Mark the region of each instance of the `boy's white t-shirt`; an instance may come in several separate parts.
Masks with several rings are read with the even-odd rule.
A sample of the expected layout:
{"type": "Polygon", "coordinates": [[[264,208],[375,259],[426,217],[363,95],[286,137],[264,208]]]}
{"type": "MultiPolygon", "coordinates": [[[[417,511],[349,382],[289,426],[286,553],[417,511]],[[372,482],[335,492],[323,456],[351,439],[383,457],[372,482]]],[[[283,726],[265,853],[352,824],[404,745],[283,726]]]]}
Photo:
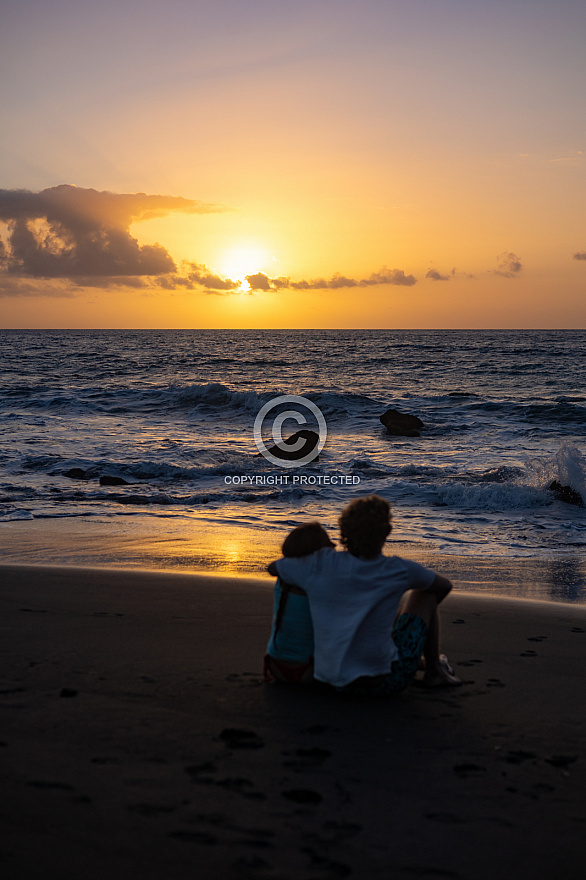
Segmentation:
{"type": "Polygon", "coordinates": [[[276,564],[279,576],[285,581],[304,589],[308,595],[315,636],[315,678],[335,686],[343,686],[362,676],[373,676],[388,673],[398,653],[391,634],[400,599],[408,589],[429,589],[435,577],[435,572],[415,562],[395,556],[389,557],[381,555],[366,561],[343,551],[339,552],[331,548],[325,548],[302,558],[281,558],[276,564]]]}

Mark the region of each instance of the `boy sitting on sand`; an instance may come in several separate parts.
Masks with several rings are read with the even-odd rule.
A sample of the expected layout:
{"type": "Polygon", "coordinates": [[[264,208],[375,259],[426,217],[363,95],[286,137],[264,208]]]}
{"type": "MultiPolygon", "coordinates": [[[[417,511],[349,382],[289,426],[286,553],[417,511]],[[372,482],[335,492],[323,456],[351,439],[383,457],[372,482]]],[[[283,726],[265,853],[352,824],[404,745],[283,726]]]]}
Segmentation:
{"type": "MultiPolygon", "coordinates": [[[[314,634],[308,599],[305,591],[279,578],[275,586],[274,597],[274,608],[272,630],[264,661],[264,681],[283,681],[291,683],[305,683],[313,680],[314,634]]],[[[283,556],[295,558],[305,557],[321,549],[334,547],[325,530],[317,521],[297,526],[283,542],[282,549],[283,556]]]]}
{"type": "Polygon", "coordinates": [[[372,495],[352,501],[342,512],[339,522],[344,553],[327,546],[312,554],[296,558],[286,557],[270,564],[268,572],[307,592],[315,636],[315,655],[314,677],[344,692],[378,696],[395,694],[403,690],[415,676],[423,652],[426,667],[423,681],[428,687],[460,684],[439,652],[439,626],[437,606],[453,589],[450,581],[413,561],[382,555],[382,548],[392,529],[390,507],[386,499],[372,495]]]}

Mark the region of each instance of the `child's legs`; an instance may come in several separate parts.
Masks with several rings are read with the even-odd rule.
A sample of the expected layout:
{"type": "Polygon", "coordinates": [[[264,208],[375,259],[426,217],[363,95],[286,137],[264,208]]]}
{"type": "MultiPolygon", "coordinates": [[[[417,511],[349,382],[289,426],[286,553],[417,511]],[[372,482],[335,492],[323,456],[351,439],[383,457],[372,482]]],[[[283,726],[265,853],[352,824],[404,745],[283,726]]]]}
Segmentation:
{"type": "Polygon", "coordinates": [[[437,611],[438,602],[436,596],[423,590],[410,590],[404,597],[399,613],[407,613],[416,615],[424,620],[428,627],[427,636],[423,650],[427,669],[439,667],[439,619],[437,611]]]}
{"type": "Polygon", "coordinates": [[[400,613],[409,613],[417,615],[427,623],[428,627],[427,637],[423,649],[423,653],[425,660],[425,670],[424,680],[426,684],[435,685],[442,684],[460,684],[459,680],[453,675],[453,671],[440,660],[440,628],[437,607],[438,603],[435,595],[422,590],[413,590],[405,594],[404,600],[400,609],[400,613]]]}

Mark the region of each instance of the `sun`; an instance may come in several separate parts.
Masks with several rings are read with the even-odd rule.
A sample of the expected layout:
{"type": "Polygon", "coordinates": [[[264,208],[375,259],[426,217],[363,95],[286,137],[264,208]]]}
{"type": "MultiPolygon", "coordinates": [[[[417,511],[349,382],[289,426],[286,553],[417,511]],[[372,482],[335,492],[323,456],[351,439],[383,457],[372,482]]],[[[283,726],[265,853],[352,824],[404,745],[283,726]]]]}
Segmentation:
{"type": "Polygon", "coordinates": [[[269,260],[267,252],[259,246],[243,245],[225,251],[220,261],[218,268],[223,275],[233,280],[244,281],[245,277],[261,271],[265,266],[269,260]]]}

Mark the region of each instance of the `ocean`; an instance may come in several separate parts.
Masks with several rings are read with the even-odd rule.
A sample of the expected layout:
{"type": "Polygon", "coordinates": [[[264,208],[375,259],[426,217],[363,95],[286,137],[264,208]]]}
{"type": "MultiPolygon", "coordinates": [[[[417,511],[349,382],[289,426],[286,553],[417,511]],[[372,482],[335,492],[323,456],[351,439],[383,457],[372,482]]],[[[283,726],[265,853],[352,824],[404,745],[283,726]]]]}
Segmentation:
{"type": "MultiPolygon", "coordinates": [[[[319,518],[335,537],[338,513],[352,497],[376,492],[393,505],[396,552],[415,547],[430,553],[499,560],[532,559],[583,566],[586,555],[586,510],[566,502],[549,488],[553,480],[573,490],[572,500],[586,499],[586,391],[583,380],[586,345],[585,331],[467,331],[307,330],[22,331],[0,331],[0,559],[14,560],[14,541],[32,521],[81,518],[125,529],[133,516],[154,533],[166,522],[260,530],[278,543],[293,524],[319,518]],[[328,432],[318,460],[287,468],[259,453],[254,434],[258,413],[267,404],[268,416],[259,429],[269,449],[275,418],[284,408],[303,413],[307,425],[291,417],[283,423],[283,437],[311,424],[317,406],[328,432]],[[424,423],[418,437],[388,436],[379,418],[389,408],[417,416],[424,423]],[[305,401],[274,408],[272,400],[283,395],[303,397],[305,401]],[[2,530],[11,527],[10,540],[2,540],[2,530]]],[[[232,561],[236,571],[259,571],[267,560],[246,558],[239,566],[238,553],[232,561]]],[[[584,601],[586,586],[582,581],[573,598],[584,601]]]]}

